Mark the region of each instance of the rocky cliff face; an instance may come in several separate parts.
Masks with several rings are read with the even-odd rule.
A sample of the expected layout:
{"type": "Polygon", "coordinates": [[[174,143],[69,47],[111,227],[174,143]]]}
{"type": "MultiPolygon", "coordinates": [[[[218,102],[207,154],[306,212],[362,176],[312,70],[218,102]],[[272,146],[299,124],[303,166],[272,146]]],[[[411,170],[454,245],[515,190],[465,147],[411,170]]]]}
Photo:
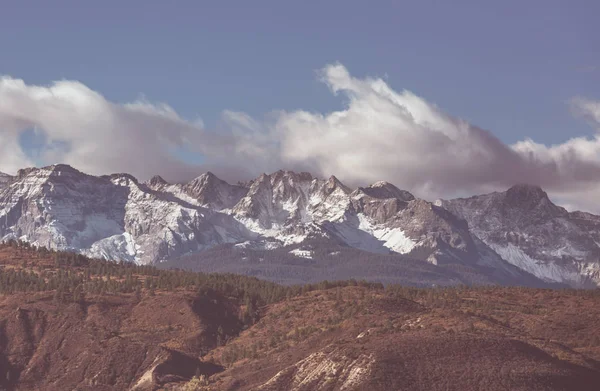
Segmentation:
{"type": "Polygon", "coordinates": [[[0,172],[0,191],[6,187],[7,187],[10,181],[12,180],[12,176],[9,175],[4,173],[0,172]]]}
{"type": "Polygon", "coordinates": [[[315,178],[310,174],[281,170],[268,175],[264,174],[245,184],[231,185],[208,172],[188,183],[170,184],[158,176],[142,184],[126,173],[97,177],[86,175],[64,164],[47,167],[21,170],[17,175],[0,181],[0,238],[19,239],[52,248],[73,250],[94,256],[149,264],[229,243],[252,248],[267,249],[300,243],[317,238],[330,240],[359,250],[382,254],[400,254],[435,265],[449,264],[476,268],[497,283],[527,284],[535,276],[549,282],[565,282],[574,286],[592,286],[600,283],[598,256],[600,252],[600,217],[583,213],[570,213],[552,203],[541,189],[525,185],[516,186],[503,193],[495,193],[462,200],[431,202],[415,198],[412,194],[384,181],[352,190],[333,176],[327,180],[315,178]]]}

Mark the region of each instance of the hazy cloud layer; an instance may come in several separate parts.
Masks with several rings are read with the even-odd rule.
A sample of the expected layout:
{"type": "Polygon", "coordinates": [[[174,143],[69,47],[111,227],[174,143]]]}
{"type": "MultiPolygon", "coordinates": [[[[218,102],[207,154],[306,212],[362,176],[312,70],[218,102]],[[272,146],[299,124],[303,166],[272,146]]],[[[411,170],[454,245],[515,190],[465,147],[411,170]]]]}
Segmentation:
{"type": "MultiPolygon", "coordinates": [[[[270,113],[265,119],[257,120],[241,112],[225,111],[218,131],[206,131],[201,124],[184,120],[169,106],[142,102],[120,105],[108,101],[98,93],[77,82],[61,81],[47,87],[26,85],[23,81],[9,78],[0,79],[0,170],[11,171],[33,164],[19,145],[19,134],[33,127],[46,138],[37,158],[46,164],[65,162],[90,173],[129,172],[143,180],[157,173],[173,180],[189,178],[208,168],[230,179],[241,179],[282,168],[311,171],[320,176],[336,175],[351,184],[363,184],[380,180],[387,180],[427,198],[448,197],[502,189],[517,183],[531,183],[541,185],[557,199],[570,206],[599,211],[595,201],[600,194],[600,137],[575,138],[559,145],[548,146],[526,139],[513,145],[506,145],[490,133],[444,112],[428,101],[408,91],[395,92],[381,79],[359,79],[352,77],[343,65],[335,64],[324,68],[319,75],[332,91],[347,103],[344,110],[324,114],[301,111],[270,113]],[[202,156],[203,166],[190,165],[178,157],[178,149],[186,149],[202,156]]],[[[600,131],[600,103],[576,97],[570,103],[572,111],[600,131]]]]}

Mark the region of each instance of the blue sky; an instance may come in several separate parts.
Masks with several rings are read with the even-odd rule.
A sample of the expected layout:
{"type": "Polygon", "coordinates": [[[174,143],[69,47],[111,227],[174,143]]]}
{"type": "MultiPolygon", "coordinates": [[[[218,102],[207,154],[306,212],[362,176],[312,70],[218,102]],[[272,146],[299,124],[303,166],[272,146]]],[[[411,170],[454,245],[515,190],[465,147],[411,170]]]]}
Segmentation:
{"type": "Polygon", "coordinates": [[[186,118],[201,117],[209,126],[215,123],[223,109],[240,110],[259,117],[274,109],[327,111],[341,105],[315,77],[315,70],[335,61],[341,62],[356,76],[383,76],[395,90],[409,89],[451,113],[491,131],[507,143],[530,137],[545,143],[557,143],[579,134],[591,134],[592,129],[572,117],[565,102],[574,96],[600,97],[600,33],[597,20],[600,10],[598,1],[404,1],[317,1],[297,2],[267,1],[179,1],[175,3],[160,1],[115,1],[90,2],[58,1],[3,1],[0,28],[0,73],[20,78],[31,84],[46,84],[59,79],[78,80],[116,102],[128,102],[144,94],[149,100],[167,102],[186,118]]]}
{"type": "Polygon", "coordinates": [[[464,1],[176,1],[5,1],[0,4],[0,93],[0,171],[13,172],[24,165],[66,162],[91,173],[130,172],[143,179],[156,173],[181,181],[209,168],[233,180],[280,168],[308,169],[323,177],[334,173],[356,185],[383,178],[426,197],[462,195],[503,188],[519,181],[542,185],[565,204],[590,210],[600,192],[600,33],[600,2],[594,0],[464,1]]]}

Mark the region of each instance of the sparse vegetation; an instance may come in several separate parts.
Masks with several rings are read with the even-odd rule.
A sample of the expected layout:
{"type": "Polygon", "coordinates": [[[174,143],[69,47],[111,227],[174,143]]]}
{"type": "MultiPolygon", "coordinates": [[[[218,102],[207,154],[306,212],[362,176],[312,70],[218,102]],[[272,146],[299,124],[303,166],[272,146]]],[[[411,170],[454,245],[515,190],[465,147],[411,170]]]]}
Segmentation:
{"type": "Polygon", "coordinates": [[[179,388],[179,391],[206,391],[210,390],[209,383],[208,379],[203,375],[195,376],[188,382],[179,388]]]}

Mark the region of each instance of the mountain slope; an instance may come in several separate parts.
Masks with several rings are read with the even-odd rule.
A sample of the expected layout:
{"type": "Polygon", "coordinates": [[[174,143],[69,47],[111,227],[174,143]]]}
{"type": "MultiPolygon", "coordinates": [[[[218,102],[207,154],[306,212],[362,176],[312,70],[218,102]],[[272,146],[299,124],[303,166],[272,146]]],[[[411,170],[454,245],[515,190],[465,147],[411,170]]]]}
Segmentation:
{"type": "Polygon", "coordinates": [[[600,284],[600,216],[579,212],[570,213],[552,203],[545,192],[539,187],[527,185],[515,185],[505,192],[500,192],[460,199],[438,201],[440,205],[467,221],[472,232],[507,261],[547,281],[564,282],[577,287],[594,286],[600,284]]]}

